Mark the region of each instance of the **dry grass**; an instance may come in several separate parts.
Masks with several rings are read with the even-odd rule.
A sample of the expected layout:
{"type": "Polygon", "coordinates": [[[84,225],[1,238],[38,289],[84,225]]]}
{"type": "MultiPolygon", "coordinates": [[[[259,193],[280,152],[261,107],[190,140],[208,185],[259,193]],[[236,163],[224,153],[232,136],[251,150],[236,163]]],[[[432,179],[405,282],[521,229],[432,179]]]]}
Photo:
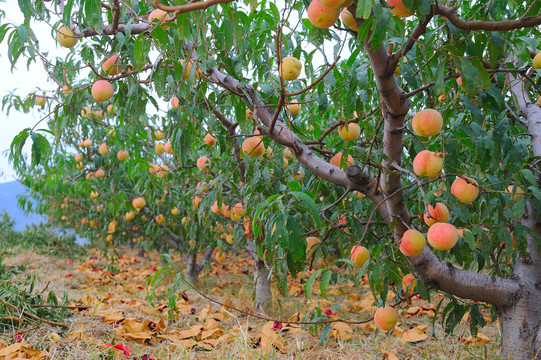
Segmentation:
{"type": "MultiPolygon", "coordinates": [[[[439,318],[435,323],[434,335],[418,343],[402,343],[398,337],[390,337],[374,331],[366,331],[352,325],[354,337],[349,341],[331,339],[321,346],[318,336],[305,331],[296,334],[284,335],[285,345],[281,352],[274,349],[266,351],[255,344],[266,321],[247,316],[234,311],[226,312],[232,320],[223,325],[224,333],[230,332],[236,324],[241,330],[240,335],[233,341],[218,346],[211,351],[184,349],[167,340],[146,344],[142,344],[115,336],[113,325],[102,322],[99,316],[92,316],[93,309],[89,312],[77,313],[65,321],[71,328],[61,332],[48,326],[28,327],[17,329],[8,329],[0,334],[0,338],[12,343],[16,332],[22,332],[25,340],[35,348],[47,350],[51,359],[109,359],[110,349],[103,347],[103,343],[114,342],[130,347],[133,356],[149,355],[156,359],[376,359],[384,359],[383,352],[388,351],[403,359],[497,359],[499,338],[497,324],[490,324],[480,331],[492,341],[483,346],[468,346],[459,339],[469,336],[469,323],[464,319],[457,327],[454,335],[445,337],[439,318]],[[83,328],[87,337],[80,340],[67,340],[67,335],[83,328]],[[56,343],[49,338],[53,331],[59,332],[62,340],[56,343]]],[[[27,263],[26,275],[35,274],[39,276],[38,290],[46,287],[58,296],[66,291],[73,300],[88,294],[91,298],[102,299],[112,293],[111,306],[100,305],[100,309],[123,311],[125,317],[131,316],[143,320],[159,321],[159,317],[142,311],[126,302],[116,302],[112,299],[146,300],[146,291],[137,289],[141,281],[101,284],[76,271],[77,264],[70,265],[68,261],[27,251],[5,260],[3,264],[9,267],[27,263]],[[73,273],[74,277],[66,277],[66,273],[73,273]]],[[[206,270],[200,277],[199,288],[211,297],[219,301],[229,301],[235,306],[251,312],[251,300],[252,294],[250,261],[245,255],[206,270]]],[[[187,292],[192,307],[196,309],[196,315],[187,314],[166,322],[168,328],[182,330],[203,322],[196,317],[209,305],[214,311],[220,310],[220,306],[211,304],[191,290],[187,292]]],[[[286,319],[297,311],[304,312],[311,306],[305,295],[279,297],[275,296],[271,314],[277,318],[286,319]]],[[[336,287],[336,294],[340,289],[344,294],[331,296],[332,303],[340,304],[346,309],[353,305],[349,299],[352,293],[362,296],[369,290],[365,287],[336,287]]],[[[428,324],[427,334],[432,335],[432,319],[425,315],[408,318],[403,314],[401,329],[408,329],[417,325],[428,324]]],[[[132,265],[134,273],[158,263],[157,254],[151,254],[132,265]]],[[[162,296],[170,285],[171,277],[155,291],[162,296]]],[[[93,264],[98,267],[104,267],[108,263],[100,256],[93,264]]],[[[124,249],[121,253],[128,258],[134,258],[136,253],[124,249]]],[[[324,304],[332,304],[315,294],[314,300],[324,304]]],[[[429,305],[424,300],[415,300],[413,305],[429,305]]],[[[352,319],[364,318],[368,313],[357,316],[349,314],[352,319]]]]}

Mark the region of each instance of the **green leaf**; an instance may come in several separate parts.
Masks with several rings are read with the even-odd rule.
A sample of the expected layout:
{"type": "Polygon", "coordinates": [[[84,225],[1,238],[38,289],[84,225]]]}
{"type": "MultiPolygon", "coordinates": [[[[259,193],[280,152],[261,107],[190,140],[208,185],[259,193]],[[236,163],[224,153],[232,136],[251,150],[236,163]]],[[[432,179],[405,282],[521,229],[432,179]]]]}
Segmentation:
{"type": "Polygon", "coordinates": [[[319,211],[319,209],[316,204],[314,200],[304,192],[292,191],[291,194],[299,200],[303,202],[303,203],[310,212],[315,221],[318,226],[321,226],[321,219],[319,211]]]}
{"type": "Polygon", "coordinates": [[[321,277],[320,284],[320,288],[321,294],[326,300],[327,298],[327,296],[326,291],[329,285],[330,280],[332,275],[331,271],[327,269],[323,274],[321,277]]]}
{"type": "Polygon", "coordinates": [[[368,19],[371,13],[373,5],[373,0],[358,0],[357,5],[356,13],[356,17],[363,19],[368,19]]]}
{"type": "Polygon", "coordinates": [[[310,298],[314,282],[321,273],[323,270],[324,269],[320,269],[313,273],[309,278],[304,286],[304,292],[306,296],[310,298]]]}

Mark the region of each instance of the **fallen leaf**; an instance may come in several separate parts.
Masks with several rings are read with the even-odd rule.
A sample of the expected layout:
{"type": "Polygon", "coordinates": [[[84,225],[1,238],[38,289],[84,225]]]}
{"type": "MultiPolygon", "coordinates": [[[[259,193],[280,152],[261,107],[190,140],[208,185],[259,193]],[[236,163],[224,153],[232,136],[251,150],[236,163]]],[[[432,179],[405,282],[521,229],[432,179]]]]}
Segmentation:
{"type": "Polygon", "coordinates": [[[465,339],[465,343],[474,346],[480,346],[485,344],[491,341],[486,335],[479,333],[478,334],[476,337],[469,336],[469,337],[465,339]]]}
{"type": "Polygon", "coordinates": [[[331,331],[331,337],[336,339],[337,340],[351,340],[353,331],[349,325],[345,323],[341,322],[335,322],[331,331]]]}
{"type": "Polygon", "coordinates": [[[402,335],[401,342],[405,343],[408,342],[417,342],[422,341],[427,339],[428,337],[429,336],[424,333],[427,327],[425,326],[418,326],[411,329],[405,331],[402,335]]]}

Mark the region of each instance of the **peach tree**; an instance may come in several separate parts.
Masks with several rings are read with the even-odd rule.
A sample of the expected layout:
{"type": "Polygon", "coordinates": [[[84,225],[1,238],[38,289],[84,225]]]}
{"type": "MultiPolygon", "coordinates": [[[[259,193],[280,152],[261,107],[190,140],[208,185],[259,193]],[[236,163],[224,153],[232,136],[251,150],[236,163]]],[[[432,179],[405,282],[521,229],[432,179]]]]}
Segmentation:
{"type": "MultiPolygon", "coordinates": [[[[51,194],[64,191],[60,177],[73,177],[73,171],[57,164],[70,161],[78,142],[94,137],[99,142],[110,126],[124,136],[115,145],[134,144],[132,165],[113,173],[114,185],[129,191],[109,204],[112,216],[118,217],[141,191],[149,190],[150,205],[167,193],[171,203],[182,203],[188,221],[198,221],[203,229],[207,216],[238,233],[242,225],[246,243],[261,265],[257,280],[260,307],[268,301],[268,281],[271,273],[283,287],[284,279],[316,264],[321,267],[305,285],[307,294],[318,276],[324,290],[326,284],[344,279],[337,274],[344,266],[357,267],[356,277],[365,272],[382,308],[389,291],[401,286],[403,274],[415,274],[418,292],[426,299],[434,292],[444,292],[450,300],[441,310],[444,325],[449,332],[468,311],[473,332],[483,323],[479,302],[491,307],[501,326],[503,356],[526,359],[536,355],[541,343],[541,254],[538,247],[541,234],[540,170],[541,138],[538,37],[541,4],[534,2],[458,1],[448,5],[427,0],[375,2],[370,0],[254,1],[213,0],[199,1],[20,1],[19,5],[26,18],[48,23],[59,46],[70,49],[61,57],[42,48],[29,20],[20,25],[4,23],[0,28],[0,39],[8,44],[10,61],[42,62],[59,90],[23,96],[14,94],[4,98],[4,107],[26,110],[32,105],[45,106],[44,117],[52,135],[26,128],[13,142],[12,155],[22,178],[46,183],[35,191],[51,194]],[[153,127],[160,127],[169,138],[172,160],[155,158],[162,146],[150,145],[153,127]],[[80,111],[106,110],[106,106],[118,107],[117,116],[105,122],[80,111]],[[25,163],[19,151],[27,138],[33,140],[30,165],[25,163]],[[164,183],[150,181],[149,170],[169,176],[164,183]],[[233,216],[232,205],[241,203],[243,215],[233,216]],[[56,171],[56,189],[49,186],[56,171]],[[221,215],[230,210],[229,220],[221,215]]],[[[382,329],[392,329],[392,311],[382,310],[375,320],[382,329]]],[[[182,220],[173,218],[169,226],[182,227],[182,220]]],[[[72,192],[96,186],[88,181],[72,192]]],[[[153,234],[160,228],[148,223],[147,233],[153,234]]]]}

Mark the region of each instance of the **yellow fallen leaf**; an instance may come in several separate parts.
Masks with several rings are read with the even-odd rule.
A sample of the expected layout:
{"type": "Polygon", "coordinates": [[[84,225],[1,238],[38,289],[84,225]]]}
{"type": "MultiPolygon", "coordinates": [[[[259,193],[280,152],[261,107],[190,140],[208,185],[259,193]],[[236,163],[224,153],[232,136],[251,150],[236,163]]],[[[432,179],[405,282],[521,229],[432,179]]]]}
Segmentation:
{"type": "Polygon", "coordinates": [[[465,339],[465,343],[474,346],[480,346],[487,343],[491,341],[486,335],[479,333],[478,334],[476,337],[469,336],[469,337],[465,339]]]}
{"type": "Polygon", "coordinates": [[[337,340],[351,340],[353,331],[349,325],[345,323],[341,322],[337,322],[336,324],[335,322],[331,331],[331,337],[336,339],[337,340]]]}
{"type": "Polygon", "coordinates": [[[399,357],[393,353],[389,351],[385,351],[383,354],[383,360],[399,360],[399,357]]]}
{"type": "Polygon", "coordinates": [[[151,331],[144,323],[139,322],[135,320],[125,319],[121,325],[114,329],[114,333],[118,336],[128,339],[144,343],[147,340],[151,339],[152,336],[151,331]]]}
{"type": "Polygon", "coordinates": [[[426,327],[423,329],[419,327],[415,327],[413,328],[405,331],[402,335],[401,342],[405,343],[408,342],[417,342],[422,341],[427,339],[429,337],[424,332],[426,329],[426,327]]]}
{"type": "Polygon", "coordinates": [[[29,344],[25,342],[20,342],[4,347],[0,351],[0,359],[5,360],[17,360],[24,359],[39,360],[43,360],[47,356],[47,352],[34,349],[30,348],[29,344]]]}

